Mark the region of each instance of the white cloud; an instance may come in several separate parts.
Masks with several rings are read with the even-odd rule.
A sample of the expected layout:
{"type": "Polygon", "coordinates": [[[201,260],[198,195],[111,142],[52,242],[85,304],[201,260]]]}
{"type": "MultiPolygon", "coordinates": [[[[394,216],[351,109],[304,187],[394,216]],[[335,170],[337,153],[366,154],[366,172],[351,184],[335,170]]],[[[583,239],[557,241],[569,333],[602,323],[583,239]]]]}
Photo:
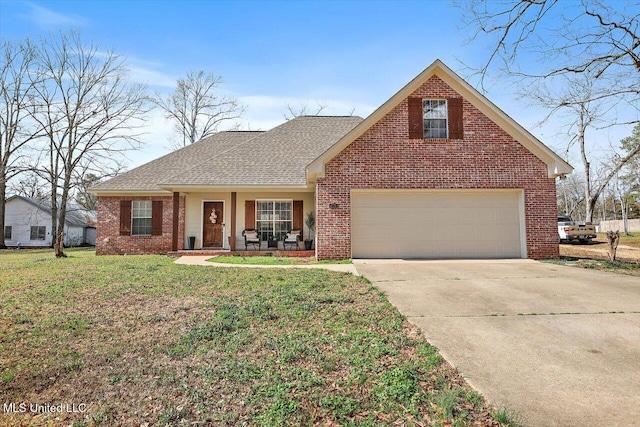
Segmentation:
{"type": "Polygon", "coordinates": [[[64,15],[38,5],[31,3],[27,3],[31,10],[29,14],[23,16],[41,28],[48,29],[57,26],[70,26],[81,27],[87,25],[88,21],[86,18],[73,14],[64,15]]]}
{"type": "Polygon", "coordinates": [[[135,60],[130,60],[127,68],[129,69],[129,76],[132,81],[137,83],[146,84],[151,87],[175,88],[176,83],[176,79],[166,74],[138,65],[135,60]]]}

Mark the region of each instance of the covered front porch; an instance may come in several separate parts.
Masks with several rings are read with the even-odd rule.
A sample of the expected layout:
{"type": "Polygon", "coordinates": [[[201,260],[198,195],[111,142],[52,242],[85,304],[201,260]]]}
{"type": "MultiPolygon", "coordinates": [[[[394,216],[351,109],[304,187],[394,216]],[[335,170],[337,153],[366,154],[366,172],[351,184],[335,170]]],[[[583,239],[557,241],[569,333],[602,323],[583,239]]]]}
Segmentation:
{"type": "Polygon", "coordinates": [[[272,254],[276,256],[315,256],[314,244],[310,250],[305,250],[305,240],[313,240],[314,236],[305,225],[304,219],[311,212],[315,212],[315,194],[312,188],[286,190],[270,188],[266,189],[247,189],[243,191],[232,191],[236,189],[186,188],[173,192],[174,204],[180,209],[174,209],[173,222],[174,231],[172,249],[169,255],[237,254],[245,256],[272,254]],[[283,240],[288,232],[300,228],[302,238],[296,245],[287,243],[285,249],[283,240]],[[260,241],[259,245],[246,245],[243,230],[255,230],[260,241]],[[178,215],[181,210],[184,214],[178,215]]]}

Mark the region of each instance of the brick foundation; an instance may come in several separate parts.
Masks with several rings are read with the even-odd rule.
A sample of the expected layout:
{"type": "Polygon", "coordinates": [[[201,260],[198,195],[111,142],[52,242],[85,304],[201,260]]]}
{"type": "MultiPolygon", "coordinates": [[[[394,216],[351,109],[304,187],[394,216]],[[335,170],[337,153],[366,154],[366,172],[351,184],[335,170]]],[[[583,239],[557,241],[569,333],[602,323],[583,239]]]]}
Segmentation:
{"type": "MultiPolygon", "coordinates": [[[[137,254],[165,254],[172,250],[173,222],[173,198],[169,196],[99,196],[98,201],[98,213],[96,247],[96,255],[137,254]],[[120,200],[150,200],[163,202],[162,235],[154,236],[120,236],[120,200]]],[[[179,205],[179,224],[178,249],[183,249],[184,242],[185,198],[181,195],[179,205]]]]}
{"type": "MultiPolygon", "coordinates": [[[[324,178],[318,179],[316,190],[316,240],[318,260],[351,258],[350,223],[350,189],[524,189],[527,254],[529,258],[538,259],[558,257],[557,214],[555,179],[548,177],[547,165],[521,145],[467,101],[463,99],[464,140],[425,140],[408,138],[408,109],[406,98],[388,114],[347,147],[326,165],[324,178]],[[337,208],[330,209],[328,204],[338,204],[337,208]]],[[[410,96],[426,98],[448,98],[461,96],[435,75],[410,96]]]]}

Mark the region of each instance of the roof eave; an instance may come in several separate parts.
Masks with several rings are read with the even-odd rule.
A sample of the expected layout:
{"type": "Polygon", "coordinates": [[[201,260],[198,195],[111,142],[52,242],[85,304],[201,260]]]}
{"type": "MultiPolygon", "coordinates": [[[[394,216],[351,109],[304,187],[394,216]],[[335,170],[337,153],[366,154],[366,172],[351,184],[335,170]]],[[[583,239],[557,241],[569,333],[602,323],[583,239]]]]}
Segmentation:
{"type": "Polygon", "coordinates": [[[89,189],[89,192],[97,196],[113,196],[122,194],[135,195],[166,195],[168,191],[162,190],[155,190],[133,189],[130,190],[126,189],[89,189]]]}
{"type": "Polygon", "coordinates": [[[292,190],[307,190],[310,188],[308,184],[283,184],[279,185],[265,184],[227,184],[213,185],[173,184],[160,184],[161,187],[167,191],[174,192],[198,191],[209,190],[213,191],[258,190],[267,190],[272,191],[285,190],[283,191],[292,190]]]}

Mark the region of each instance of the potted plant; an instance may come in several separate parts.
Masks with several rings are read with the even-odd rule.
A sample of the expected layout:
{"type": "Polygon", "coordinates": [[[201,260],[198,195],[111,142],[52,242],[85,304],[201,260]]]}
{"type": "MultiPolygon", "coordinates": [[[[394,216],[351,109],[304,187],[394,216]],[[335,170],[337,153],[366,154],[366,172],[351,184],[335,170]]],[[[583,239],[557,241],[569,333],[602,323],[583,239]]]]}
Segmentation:
{"type": "Polygon", "coordinates": [[[308,212],[305,218],[305,224],[308,228],[309,233],[307,237],[304,242],[305,244],[305,250],[311,250],[313,242],[313,239],[311,239],[312,232],[315,228],[315,214],[313,211],[309,211],[311,212],[308,212]]]}

